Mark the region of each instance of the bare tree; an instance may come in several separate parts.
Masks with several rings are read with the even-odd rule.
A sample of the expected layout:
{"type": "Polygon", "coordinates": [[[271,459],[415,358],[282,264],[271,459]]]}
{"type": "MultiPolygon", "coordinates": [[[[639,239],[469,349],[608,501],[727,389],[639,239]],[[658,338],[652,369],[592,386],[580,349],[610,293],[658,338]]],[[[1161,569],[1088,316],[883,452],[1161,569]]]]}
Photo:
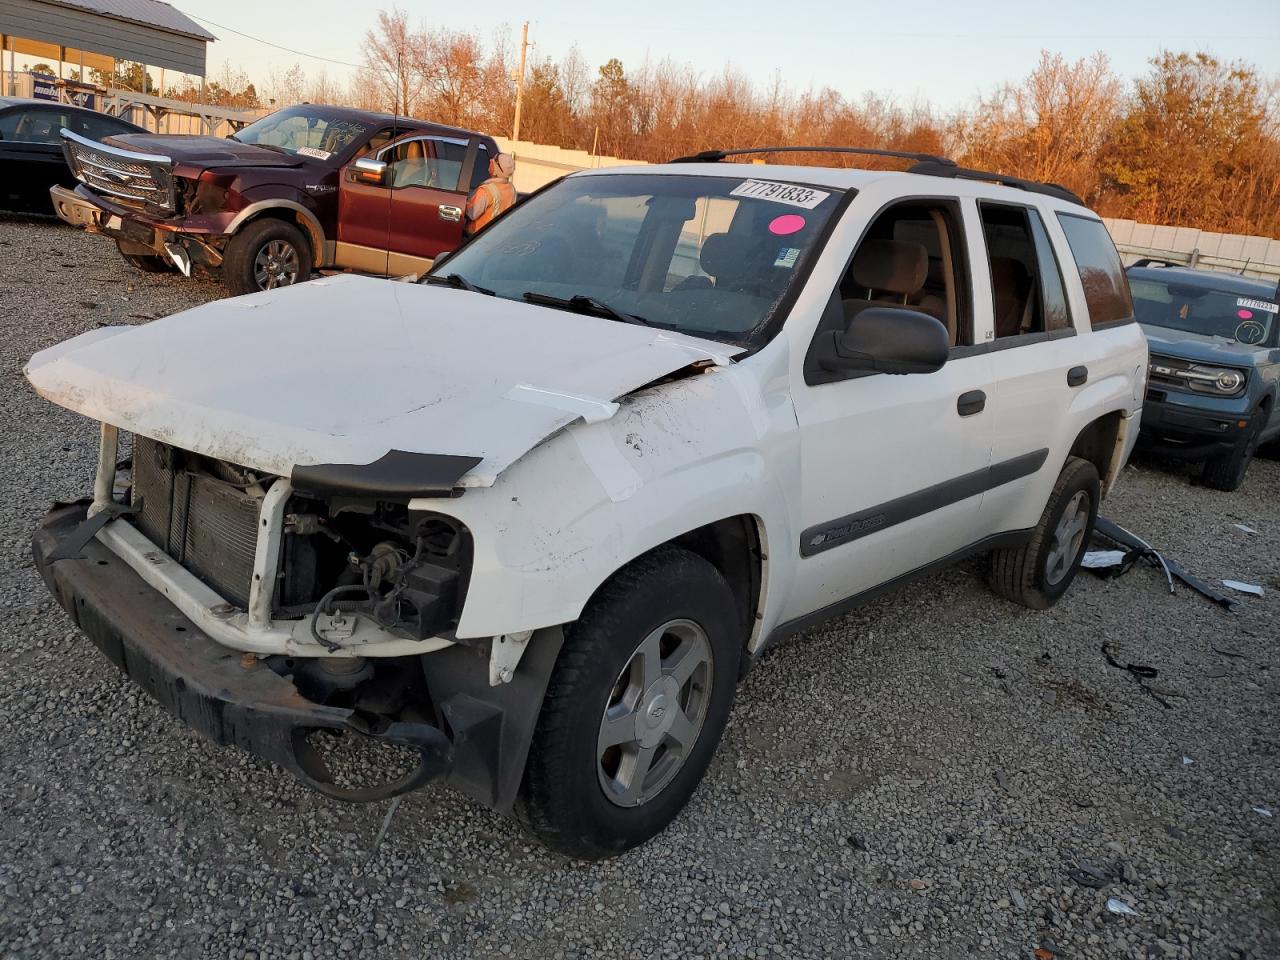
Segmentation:
{"type": "Polygon", "coordinates": [[[406,115],[415,115],[426,84],[426,79],[422,71],[421,34],[411,29],[405,12],[396,7],[389,11],[380,9],[376,28],[367,32],[363,44],[366,77],[375,84],[380,93],[384,108],[406,115]]]}

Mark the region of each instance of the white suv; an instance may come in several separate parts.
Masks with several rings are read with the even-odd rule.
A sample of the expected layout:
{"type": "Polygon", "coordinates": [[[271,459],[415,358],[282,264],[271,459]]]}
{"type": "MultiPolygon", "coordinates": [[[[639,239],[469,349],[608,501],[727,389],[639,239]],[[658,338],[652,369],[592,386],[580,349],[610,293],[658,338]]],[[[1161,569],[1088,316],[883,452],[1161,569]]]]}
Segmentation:
{"type": "Polygon", "coordinates": [[[1119,475],[1137,435],[1148,356],[1118,256],[1100,220],[1062,188],[971,171],[925,156],[908,172],[725,163],[717,152],[669,165],[577,173],[532,196],[414,284],[344,275],[210,304],[139,327],[98,329],[35,355],[25,372],[40,395],[101,422],[102,448],[93,500],[53,509],[34,538],[38,567],[84,633],[152,695],[206,735],[279,763],[325,794],[358,801],[388,797],[438,778],[519,819],[550,847],[585,858],[615,854],[656,834],[680,811],[708,767],[740,678],[767,647],[909,578],[978,551],[991,552],[994,591],[1035,609],[1051,606],[1072,583],[1102,496],[1119,475]],[[319,729],[410,748],[413,763],[382,783],[353,782],[331,767],[319,729]],[[117,463],[120,431],[132,434],[131,459],[117,463]]]}

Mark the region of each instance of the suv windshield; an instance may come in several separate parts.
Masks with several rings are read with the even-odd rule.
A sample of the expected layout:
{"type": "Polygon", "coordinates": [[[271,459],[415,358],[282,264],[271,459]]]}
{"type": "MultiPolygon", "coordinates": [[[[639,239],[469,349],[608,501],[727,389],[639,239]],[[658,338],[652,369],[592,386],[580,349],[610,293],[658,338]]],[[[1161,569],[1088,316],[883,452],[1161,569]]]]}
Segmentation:
{"type": "Polygon", "coordinates": [[[843,191],[735,177],[649,174],[608,174],[572,177],[522,203],[440,266],[439,274],[507,298],[591,313],[616,321],[642,323],[736,343],[746,342],[766,325],[818,251],[823,231],[843,191]]]}
{"type": "Polygon", "coordinates": [[[1243,296],[1237,293],[1170,281],[1130,278],[1136,318],[1139,322],[1188,332],[1225,338],[1248,344],[1262,344],[1268,341],[1280,306],[1268,298],[1243,296]]]}
{"type": "Polygon", "coordinates": [[[355,142],[363,138],[370,127],[357,119],[326,117],[305,106],[286,109],[269,115],[245,127],[229,138],[242,143],[277,148],[291,154],[298,154],[324,160],[342,153],[355,142]]]}

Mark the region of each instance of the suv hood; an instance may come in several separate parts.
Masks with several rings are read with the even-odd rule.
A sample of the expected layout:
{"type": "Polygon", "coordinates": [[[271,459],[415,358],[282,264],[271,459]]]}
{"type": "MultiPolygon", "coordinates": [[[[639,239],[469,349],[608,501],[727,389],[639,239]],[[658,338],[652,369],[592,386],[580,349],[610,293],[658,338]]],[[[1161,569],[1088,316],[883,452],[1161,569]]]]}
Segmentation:
{"type": "Polygon", "coordinates": [[[574,420],[605,420],[618,410],[615,399],[700,360],[725,365],[740,348],[688,336],[450,289],[342,274],[283,289],[214,302],[138,327],[102,327],[35,354],[24,371],[36,391],[50,401],[89,417],[183,448],[285,477],[298,465],[367,465],[400,451],[477,460],[457,485],[486,486],[527,451],[574,420]]]}
{"type": "Polygon", "coordinates": [[[144,153],[169,157],[175,162],[204,167],[231,167],[248,166],[271,167],[300,167],[303,161],[296,157],[260,146],[240,143],[230,139],[210,136],[186,135],[122,134],[106,138],[102,141],[108,145],[144,153]]]}
{"type": "Polygon", "coordinates": [[[1146,324],[1139,324],[1148,339],[1150,352],[1197,362],[1224,364],[1230,366],[1253,366],[1268,352],[1267,348],[1256,345],[1249,345],[1218,337],[1146,324]]]}

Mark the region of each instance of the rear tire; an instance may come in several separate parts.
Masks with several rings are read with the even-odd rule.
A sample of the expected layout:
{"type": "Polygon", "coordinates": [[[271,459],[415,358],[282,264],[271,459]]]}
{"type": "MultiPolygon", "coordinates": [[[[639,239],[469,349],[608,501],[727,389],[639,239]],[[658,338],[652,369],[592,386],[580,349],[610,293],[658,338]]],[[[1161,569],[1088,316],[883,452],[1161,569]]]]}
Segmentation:
{"type": "Polygon", "coordinates": [[[312,254],[307,240],[296,226],[285,221],[268,217],[250,223],[233,236],[227,245],[222,266],[223,283],[234,296],[302,283],[310,279],[312,270],[312,254]]]}
{"type": "Polygon", "coordinates": [[[569,856],[591,860],[616,855],[653,837],[678,816],[704,775],[725,726],[734,695],[744,637],[732,591],[716,567],[686,549],[668,546],[656,549],[620,571],[599,590],[576,623],[567,628],[565,643],[553,672],[532,743],[516,809],[521,823],[546,846],[569,856]]]}
{"type": "Polygon", "coordinates": [[[1093,531],[1100,497],[1100,483],[1096,467],[1091,462],[1070,456],[1061,472],[1030,540],[1020,547],[993,551],[990,583],[996,594],[1032,609],[1043,610],[1052,606],[1064,595],[1074,579],[1093,531]]]}
{"type": "Polygon", "coordinates": [[[1244,434],[1229,452],[1213,457],[1205,462],[1201,482],[1214,489],[1229,492],[1237,490],[1243,483],[1249,465],[1258,449],[1260,438],[1266,419],[1266,411],[1259,409],[1251,415],[1244,434]]]}

